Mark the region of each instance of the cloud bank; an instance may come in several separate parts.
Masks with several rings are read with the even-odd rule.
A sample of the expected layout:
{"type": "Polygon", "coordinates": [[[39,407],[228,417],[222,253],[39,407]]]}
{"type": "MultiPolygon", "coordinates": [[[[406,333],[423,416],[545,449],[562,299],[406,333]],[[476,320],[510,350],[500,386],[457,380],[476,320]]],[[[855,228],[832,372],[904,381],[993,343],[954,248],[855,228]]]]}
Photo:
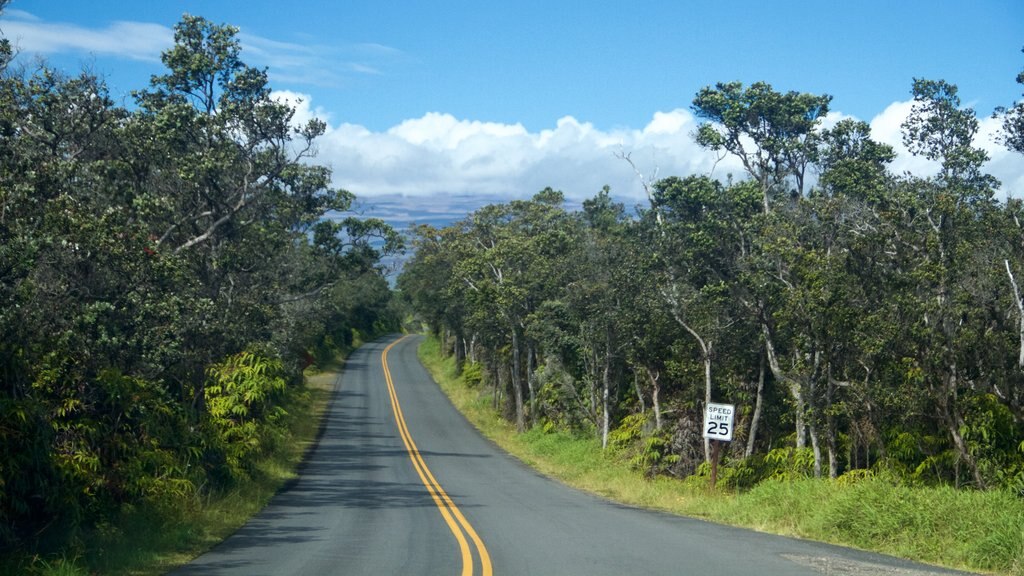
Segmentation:
{"type": "MultiPolygon", "coordinates": [[[[297,106],[300,118],[320,117],[329,123],[328,133],[319,141],[320,155],[317,160],[334,168],[335,184],[364,197],[403,196],[525,197],[548,186],[564,191],[575,202],[593,196],[606,184],[618,198],[639,202],[645,201],[641,179],[677,175],[704,174],[723,179],[744,176],[741,165],[731,157],[723,158],[696,145],[692,135],[699,122],[686,108],[655,112],[643,128],[621,127],[606,129],[568,115],[557,120],[552,127],[532,132],[520,124],[505,124],[458,118],[443,112],[429,112],[418,118],[408,119],[384,131],[372,131],[358,124],[335,121],[328,111],[313,107],[311,97],[294,92],[278,92],[278,97],[291,99],[297,106]],[[643,175],[638,177],[629,164],[616,156],[628,153],[643,175]]],[[[6,10],[0,20],[0,28],[23,54],[89,53],[140,62],[159,62],[160,53],[174,43],[171,27],[146,22],[115,22],[101,29],[41,20],[24,11],[6,10]]],[[[335,86],[356,75],[380,75],[382,67],[404,56],[399,50],[378,44],[356,44],[344,46],[313,46],[272,40],[242,32],[239,37],[245,53],[261,65],[269,65],[275,83],[335,86]]],[[[903,145],[900,126],[912,108],[910,100],[893,103],[870,121],[874,138],[894,146],[898,154],[891,170],[926,175],[936,172],[936,164],[909,154],[903,145]]],[[[1024,196],[1024,161],[995,142],[1000,121],[983,117],[976,143],[992,157],[986,168],[1004,183],[1001,196],[1024,196]]],[[[824,120],[829,126],[845,116],[835,111],[824,120]]]]}
{"type": "MultiPolygon", "coordinates": [[[[320,141],[317,161],[333,168],[335,183],[365,198],[401,195],[408,197],[454,196],[527,197],[547,186],[564,191],[569,199],[577,202],[593,196],[606,184],[617,198],[638,202],[645,201],[641,179],[619,155],[628,153],[644,178],[701,174],[723,179],[730,175],[737,179],[745,177],[741,164],[732,157],[721,157],[698,146],[692,137],[700,121],[685,108],[655,113],[642,129],[622,128],[603,130],[568,115],[558,120],[552,128],[531,132],[520,124],[505,124],[459,119],[447,113],[432,112],[377,133],[352,123],[334,123],[329,113],[311,106],[311,98],[297,93],[283,92],[277,94],[297,105],[299,120],[316,116],[328,122],[328,131],[320,141]]],[[[909,113],[913,102],[895,102],[870,121],[874,139],[892,145],[898,154],[890,169],[895,173],[911,172],[922,177],[937,173],[937,163],[910,154],[902,142],[901,126],[909,113]]],[[[995,142],[1000,120],[982,117],[975,144],[990,153],[987,170],[1003,182],[1001,197],[1024,194],[1024,164],[1018,156],[995,142]]],[[[834,111],[823,121],[826,127],[847,116],[834,111]]]]}
{"type": "MultiPolygon", "coordinates": [[[[337,185],[363,196],[394,195],[416,196],[451,195],[472,195],[502,197],[526,197],[548,186],[564,191],[569,199],[579,200],[593,196],[606,184],[620,199],[645,200],[641,179],[619,155],[628,154],[646,179],[672,174],[711,174],[725,178],[728,172],[740,176],[740,165],[731,159],[723,160],[696,145],[691,135],[698,123],[690,112],[680,109],[667,112],[657,112],[643,129],[601,129],[568,115],[556,121],[554,127],[532,133],[520,124],[506,124],[460,119],[446,113],[433,112],[403,122],[383,132],[374,132],[354,123],[332,124],[328,116],[329,130],[319,142],[319,161],[333,168],[337,185]]],[[[317,115],[304,96],[299,117],[317,115]]]]}

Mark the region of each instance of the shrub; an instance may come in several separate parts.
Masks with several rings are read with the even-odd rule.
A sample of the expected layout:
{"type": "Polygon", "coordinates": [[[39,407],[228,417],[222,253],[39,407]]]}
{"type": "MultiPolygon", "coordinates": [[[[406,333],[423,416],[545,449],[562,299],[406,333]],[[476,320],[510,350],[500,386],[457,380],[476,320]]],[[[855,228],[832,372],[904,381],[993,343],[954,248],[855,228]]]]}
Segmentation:
{"type": "Polygon", "coordinates": [[[250,473],[254,459],[270,448],[279,421],[286,412],[277,404],[286,388],[283,365],[280,359],[263,356],[251,351],[245,351],[229,357],[222,362],[209,367],[207,371],[207,382],[204,390],[208,419],[215,437],[215,450],[222,451],[229,479],[250,473]]]}

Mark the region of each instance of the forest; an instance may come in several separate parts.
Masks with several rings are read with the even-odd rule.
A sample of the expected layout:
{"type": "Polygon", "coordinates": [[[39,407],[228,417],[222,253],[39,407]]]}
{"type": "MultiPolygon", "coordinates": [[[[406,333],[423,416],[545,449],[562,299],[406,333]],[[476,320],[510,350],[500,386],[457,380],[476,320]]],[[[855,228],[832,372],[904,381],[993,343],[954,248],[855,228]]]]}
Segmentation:
{"type": "MultiPolygon", "coordinates": [[[[321,120],[297,123],[295,108],[274,98],[266,71],[243,62],[237,28],[186,15],[174,29],[174,45],[161,56],[166,70],[119,104],[95,73],[66,74],[40,62],[21,62],[8,39],[0,38],[0,550],[45,554],[72,548],[85,532],[106,530],[132,510],[153,510],[167,518],[254,475],[257,460],[289,441],[284,429],[289,401],[303,393],[303,370],[327,362],[359,340],[399,330],[409,316],[438,336],[463,373],[521,431],[537,428],[585,434],[624,454],[646,475],[706,475],[712,447],[701,437],[702,408],[713,401],[737,406],[736,433],[724,452],[723,485],[739,488],[785,476],[848,478],[887,474],[903,483],[1024,492],[1024,203],[984,171],[987,154],[977,146],[978,116],[944,80],[912,79],[913,111],[903,127],[907,148],[939,166],[935,174],[892,173],[893,148],[872,140],[869,124],[849,118],[825,127],[831,96],[774,90],[768,83],[718,83],[695,94],[691,109],[704,122],[694,136],[701,146],[739,161],[745,172],[720,180],[701,175],[657,177],[642,172],[626,150],[610,160],[637,174],[647,202],[627,207],[606,187],[573,211],[562,192],[547,188],[526,199],[491,204],[446,227],[417,226],[405,237],[382,220],[353,215],[353,193],[333,187],[331,170],[315,163],[316,141],[327,129],[321,120]],[[382,263],[408,245],[414,249],[393,291],[382,263]]],[[[1024,100],[996,111],[1003,124],[999,144],[1024,155],[1024,100]]]]}
{"type": "MultiPolygon", "coordinates": [[[[415,254],[397,281],[401,293],[464,373],[520,431],[537,426],[589,435],[626,454],[643,472],[684,477],[707,473],[710,448],[701,431],[704,406],[712,401],[736,405],[735,436],[725,451],[724,484],[742,489],[767,478],[794,476],[855,478],[882,473],[903,483],[1024,491],[1024,204],[983,170],[988,154],[977,146],[977,113],[960,102],[956,85],[941,80],[913,79],[913,110],[902,127],[906,147],[936,164],[935,174],[892,173],[893,148],[872,140],[869,124],[850,118],[824,127],[830,95],[775,91],[768,83],[721,82],[698,91],[690,109],[703,121],[693,137],[706,149],[737,159],[745,170],[722,181],[701,175],[655,178],[640,171],[626,150],[617,159],[641,181],[647,202],[632,208],[616,202],[607,186],[575,210],[566,210],[564,193],[548,188],[527,199],[491,204],[444,228],[421,226],[414,233],[415,254]]],[[[998,110],[1001,146],[1024,154],[1024,103],[998,110]]]]}
{"type": "Polygon", "coordinates": [[[236,29],[187,15],[174,29],[175,45],[162,55],[166,69],[124,105],[115,104],[101,78],[86,72],[71,77],[39,63],[16,64],[9,40],[0,43],[0,530],[0,550],[40,553],[72,549],[87,530],[110,530],[127,511],[146,509],[170,519],[254,473],[254,462],[286,440],[282,423],[288,399],[302,393],[302,371],[309,363],[329,361],[353,340],[400,328],[380,261],[401,248],[402,238],[383,221],[351,216],[352,193],[331,187],[331,171],[310,161],[325,124],[315,120],[298,126],[292,108],[272,98],[266,72],[241,61],[236,29]]]}

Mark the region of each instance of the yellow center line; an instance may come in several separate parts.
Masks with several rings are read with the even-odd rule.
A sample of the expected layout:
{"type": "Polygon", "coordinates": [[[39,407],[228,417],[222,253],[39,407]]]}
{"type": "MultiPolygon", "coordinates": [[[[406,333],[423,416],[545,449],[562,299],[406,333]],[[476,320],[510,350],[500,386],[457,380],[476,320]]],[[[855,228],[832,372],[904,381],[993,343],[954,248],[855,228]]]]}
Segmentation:
{"type": "Polygon", "coordinates": [[[463,563],[462,576],[472,576],[474,567],[472,555],[466,535],[472,540],[480,560],[483,576],[492,576],[492,566],[488,552],[480,537],[449,496],[440,485],[427,466],[409,432],[401,409],[391,376],[387,361],[388,352],[406,337],[403,337],[387,346],[382,353],[381,360],[393,411],[399,432],[415,469],[422,482],[427,489],[459,545],[463,563]]]}

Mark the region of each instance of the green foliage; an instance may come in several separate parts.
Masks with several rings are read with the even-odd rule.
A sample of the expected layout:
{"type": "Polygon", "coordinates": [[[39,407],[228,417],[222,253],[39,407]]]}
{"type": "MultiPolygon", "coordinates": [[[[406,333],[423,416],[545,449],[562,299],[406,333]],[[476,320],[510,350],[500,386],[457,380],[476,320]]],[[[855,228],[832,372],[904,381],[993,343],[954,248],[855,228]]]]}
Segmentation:
{"type": "Polygon", "coordinates": [[[1018,356],[1021,330],[1011,278],[1021,254],[1020,202],[994,202],[995,179],[983,172],[986,153],[972,145],[979,126],[973,110],[961,106],[955,84],[918,78],[913,84],[914,108],[904,127],[906,144],[913,152],[942,164],[938,177],[891,174],[892,148],[872,140],[868,124],[848,119],[822,129],[831,96],[776,91],[768,84],[719,83],[699,91],[692,108],[703,121],[695,138],[702,146],[736,156],[749,179],[738,181],[689,176],[642,182],[650,203],[632,215],[614,202],[607,186],[571,215],[560,208],[561,195],[546,189],[531,200],[486,206],[446,229],[419,228],[416,254],[399,279],[403,295],[432,330],[475,345],[475,355],[485,366],[495,405],[503,403],[521,430],[527,421],[547,427],[594,433],[655,469],[676,458],[694,470],[704,447],[679,415],[715,398],[739,404],[738,439],[752,455],[733,464],[736,486],[750,486],[771,477],[838,476],[860,469],[891,473],[910,483],[1015,488],[1021,484],[1020,421],[1024,420],[1024,393],[1018,356]],[[678,423],[654,422],[659,434],[638,433],[638,422],[647,414],[673,413],[678,423]]]}
{"type": "Polygon", "coordinates": [[[263,357],[252,351],[246,351],[227,358],[224,362],[212,365],[207,370],[208,380],[204,388],[207,411],[215,436],[214,445],[224,451],[224,457],[229,477],[234,478],[251,472],[253,464],[257,458],[273,447],[273,441],[280,432],[279,426],[282,418],[286,413],[278,403],[286,387],[281,360],[263,357]]]}
{"type": "MultiPolygon", "coordinates": [[[[433,339],[427,339],[421,348],[421,358],[456,405],[487,435],[509,452],[551,476],[576,487],[631,505],[651,508],[764,531],[824,541],[966,570],[1017,574],[1024,565],[1024,512],[1018,495],[1005,490],[976,491],[956,490],[948,486],[932,487],[909,485],[887,469],[850,471],[833,481],[808,478],[814,457],[806,451],[779,450],[769,467],[763,458],[729,461],[720,469],[719,487],[726,489],[707,492],[707,466],[701,466],[703,477],[693,476],[681,482],[667,477],[652,478],[633,467],[623,453],[603,451],[593,438],[537,427],[518,435],[510,425],[502,425],[493,407],[479,403],[478,390],[468,391],[450,379],[454,362],[450,357],[445,370],[433,339]],[[799,473],[763,478],[767,469],[790,469],[794,464],[799,473]],[[759,479],[751,481],[755,468],[759,479]]],[[[623,431],[625,438],[636,438],[643,428],[633,416],[623,431]]]]}
{"type": "Polygon", "coordinates": [[[779,448],[770,451],[763,457],[765,477],[785,480],[811,477],[813,473],[814,458],[811,450],[806,448],[802,449],[790,448],[779,448]]]}
{"type": "Polygon", "coordinates": [[[17,75],[7,68],[12,54],[8,41],[0,41],[0,367],[0,548],[45,556],[72,548],[87,532],[108,529],[136,509],[169,523],[192,501],[253,470],[253,462],[281,437],[282,401],[292,397],[310,350],[345,346],[355,330],[365,335],[398,327],[387,282],[378,268],[380,258],[401,248],[401,238],[384,222],[347,215],[354,195],[330,187],[330,170],[310,162],[314,141],[326,128],[318,119],[296,127],[293,108],[272,98],[266,72],[244,64],[236,29],[186,15],[175,28],[175,45],[163,55],[168,70],[135,94],[136,106],[118,107],[100,78],[84,73],[71,77],[42,64],[17,75]]]}
{"type": "MultiPolygon", "coordinates": [[[[1002,127],[1003,131],[1000,137],[1003,144],[1009,149],[1019,153],[1024,154],[1024,101],[1018,101],[1008,109],[1005,107],[998,107],[994,115],[1002,119],[1002,127]]],[[[1024,70],[1017,75],[1016,80],[1018,84],[1024,85],[1024,70]]]]}
{"type": "Polygon", "coordinates": [[[65,557],[53,561],[49,561],[45,559],[38,559],[34,564],[30,570],[37,573],[41,576],[87,576],[89,573],[86,569],[81,567],[76,561],[65,557]]]}
{"type": "MultiPolygon", "coordinates": [[[[814,452],[809,448],[800,449],[788,447],[774,449],[764,454],[755,454],[746,458],[728,459],[720,464],[717,484],[722,487],[737,490],[747,490],[765,481],[793,481],[814,477],[814,452]]],[[[704,463],[698,468],[697,475],[705,478],[710,475],[710,463],[704,463]]]]}
{"type": "Polygon", "coordinates": [[[958,491],[949,487],[910,487],[883,477],[879,478],[866,477],[852,483],[823,482],[812,479],[793,481],[767,481],[739,497],[728,513],[742,522],[760,526],[777,526],[789,534],[851,545],[929,562],[978,570],[1010,571],[1019,565],[1024,548],[1024,515],[1016,497],[1005,491],[980,492],[958,491]]]}
{"type": "Polygon", "coordinates": [[[762,194],[764,211],[769,211],[771,206],[788,195],[787,182],[792,180],[798,194],[803,194],[805,171],[815,155],[817,136],[815,131],[821,119],[828,113],[831,96],[790,91],[785,93],[777,92],[767,82],[756,82],[745,88],[741,82],[720,83],[712,87],[708,86],[699,91],[692,102],[692,107],[697,116],[705,120],[698,128],[696,136],[697,143],[712,150],[723,150],[738,157],[751,177],[758,183],[762,194]]]}
{"type": "MultiPolygon", "coordinates": [[[[551,207],[561,200],[547,191],[532,201],[486,206],[450,228],[418,230],[418,252],[399,280],[404,296],[434,331],[474,343],[489,373],[495,408],[521,391],[524,380],[537,395],[527,410],[544,433],[606,431],[610,447],[644,470],[664,470],[673,457],[694,462],[684,469],[707,475],[709,464],[695,465],[702,447],[687,415],[713,397],[738,403],[737,451],[751,456],[725,458],[720,483],[746,491],[804,490],[810,476],[829,476],[850,492],[911,486],[923,490],[948,486],[1022,493],[1024,438],[1024,327],[1014,275],[1024,249],[1020,200],[995,201],[997,181],[983,171],[988,154],[973,145],[980,125],[973,110],[961,105],[956,86],[943,80],[914,79],[914,107],[903,128],[906,147],[941,166],[936,176],[892,173],[893,148],[872,140],[869,124],[847,119],[823,130],[831,96],[777,91],[767,84],[719,83],[699,91],[691,104],[701,123],[695,139],[708,149],[733,155],[748,179],[719,181],[691,176],[641,182],[650,203],[631,215],[615,203],[606,187],[570,217],[551,207]]],[[[1003,143],[1018,152],[1020,106],[998,112],[1004,121],[1003,143]]],[[[1009,538],[1010,554],[991,565],[1019,564],[1019,543],[1009,538]]],[[[957,561],[988,563],[973,549],[957,561]]],[[[806,492],[795,510],[817,504],[806,492]]]]}
{"type": "Polygon", "coordinates": [[[969,405],[965,409],[965,422],[961,432],[970,452],[977,460],[981,473],[991,485],[1006,487],[1024,496],[1024,459],[1018,439],[1024,437],[1024,426],[1015,419],[1010,409],[992,394],[971,397],[969,405]]]}
{"type": "Polygon", "coordinates": [[[479,386],[483,380],[483,367],[480,363],[472,362],[464,366],[462,373],[462,377],[467,386],[471,387],[471,388],[479,386]]]}
{"type": "Polygon", "coordinates": [[[679,461],[679,455],[671,452],[671,439],[667,433],[653,429],[649,414],[636,413],[624,417],[617,428],[611,431],[608,444],[617,451],[625,455],[633,468],[651,476],[668,473],[672,466],[679,461]]]}

